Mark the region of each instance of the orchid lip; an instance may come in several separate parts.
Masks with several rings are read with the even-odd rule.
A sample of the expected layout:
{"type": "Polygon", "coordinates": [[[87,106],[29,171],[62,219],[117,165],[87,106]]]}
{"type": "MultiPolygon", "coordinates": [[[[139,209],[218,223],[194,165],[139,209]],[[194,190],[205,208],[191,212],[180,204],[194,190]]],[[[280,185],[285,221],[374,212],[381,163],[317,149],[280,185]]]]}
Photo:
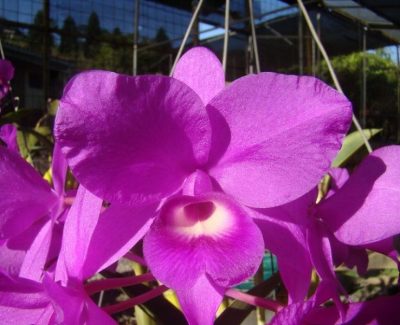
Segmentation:
{"type": "Polygon", "coordinates": [[[192,237],[209,236],[213,237],[223,233],[231,227],[232,223],[232,217],[230,211],[219,202],[211,200],[204,200],[206,201],[177,202],[164,211],[167,223],[175,232],[192,237]]]}

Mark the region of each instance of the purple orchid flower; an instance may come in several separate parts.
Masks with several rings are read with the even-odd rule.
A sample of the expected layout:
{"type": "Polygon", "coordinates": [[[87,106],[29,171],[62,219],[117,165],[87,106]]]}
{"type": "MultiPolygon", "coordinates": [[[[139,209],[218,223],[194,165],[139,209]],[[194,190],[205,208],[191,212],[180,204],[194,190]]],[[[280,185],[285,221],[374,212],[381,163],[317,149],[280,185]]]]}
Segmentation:
{"type": "Polygon", "coordinates": [[[4,124],[4,125],[0,127],[0,140],[1,140],[6,144],[8,149],[15,152],[19,153],[19,150],[17,142],[17,128],[12,124],[4,124]]]}
{"type": "Polygon", "coordinates": [[[11,63],[10,61],[6,60],[0,59],[0,100],[9,92],[10,88],[9,82],[14,76],[14,68],[11,63]]]}
{"type": "Polygon", "coordinates": [[[4,147],[0,147],[0,191],[2,195],[0,202],[0,252],[1,270],[6,273],[36,280],[40,280],[45,265],[47,261],[55,260],[61,241],[62,220],[67,207],[64,203],[65,194],[64,185],[67,166],[66,162],[56,145],[53,155],[52,169],[54,189],[26,162],[15,152],[11,151],[4,147]]]}
{"type": "Polygon", "coordinates": [[[119,250],[112,250],[111,260],[121,258],[145,233],[144,244],[145,258],[152,272],[161,281],[176,291],[184,312],[190,324],[211,324],[226,288],[241,282],[255,272],[263,256],[264,245],[260,231],[249,214],[249,210],[280,205],[297,198],[311,189],[327,171],[351,122],[351,106],[346,98],[315,78],[263,73],[240,78],[225,89],[223,69],[217,58],[205,48],[195,48],[186,53],[179,62],[172,78],[161,76],[145,76],[131,77],[103,71],[93,71],[80,74],[71,80],[65,88],[56,120],[55,135],[77,180],[95,195],[111,203],[107,211],[113,228],[108,228],[109,237],[116,239],[119,250]]]}
{"type": "Polygon", "coordinates": [[[400,315],[397,310],[400,300],[400,295],[382,296],[366,302],[352,303],[344,305],[345,313],[345,321],[341,320],[340,316],[335,307],[322,307],[313,299],[303,302],[291,304],[284,308],[274,316],[269,325],[279,325],[283,324],[290,325],[318,325],[322,324],[327,325],[331,325],[340,324],[345,325],[384,324],[398,324],[400,321],[400,315]]]}
{"type": "Polygon", "coordinates": [[[344,263],[350,267],[356,266],[361,273],[365,272],[368,264],[366,249],[374,250],[389,256],[398,263],[397,254],[394,248],[393,240],[394,236],[400,233],[400,223],[398,219],[398,212],[400,208],[399,186],[400,174],[398,163],[400,156],[400,146],[390,146],[378,149],[366,157],[350,177],[345,170],[334,169],[329,172],[332,178],[332,188],[324,200],[316,205],[317,192],[316,188],[297,200],[276,208],[266,209],[259,209],[254,217],[259,218],[258,225],[262,230],[267,242],[275,233],[285,234],[287,240],[291,242],[291,248],[283,252],[279,246],[279,242],[272,240],[271,249],[277,255],[278,263],[282,277],[294,302],[301,302],[307,293],[311,278],[312,265],[315,267],[322,281],[322,286],[318,289],[319,299],[323,301],[329,297],[333,298],[340,309],[341,304],[338,296],[339,292],[344,292],[335,276],[334,265],[344,263]],[[271,222],[275,222],[276,228],[271,227],[271,222]]]}

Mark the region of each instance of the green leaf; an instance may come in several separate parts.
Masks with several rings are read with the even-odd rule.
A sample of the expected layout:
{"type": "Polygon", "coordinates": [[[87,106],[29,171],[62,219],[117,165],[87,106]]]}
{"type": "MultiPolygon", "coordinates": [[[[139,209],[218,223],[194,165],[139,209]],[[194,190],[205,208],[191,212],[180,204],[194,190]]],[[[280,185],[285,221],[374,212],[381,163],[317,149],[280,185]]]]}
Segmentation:
{"type": "MultiPolygon", "coordinates": [[[[340,167],[344,165],[349,158],[361,148],[364,144],[362,137],[358,131],[354,131],[345,138],[343,145],[340,151],[332,164],[332,167],[340,167]]],[[[363,129],[364,133],[368,140],[378,133],[382,131],[382,129],[363,129]]]]}
{"type": "Polygon", "coordinates": [[[48,108],[48,114],[51,116],[55,116],[57,112],[59,104],[59,100],[53,100],[49,103],[48,108]]]}

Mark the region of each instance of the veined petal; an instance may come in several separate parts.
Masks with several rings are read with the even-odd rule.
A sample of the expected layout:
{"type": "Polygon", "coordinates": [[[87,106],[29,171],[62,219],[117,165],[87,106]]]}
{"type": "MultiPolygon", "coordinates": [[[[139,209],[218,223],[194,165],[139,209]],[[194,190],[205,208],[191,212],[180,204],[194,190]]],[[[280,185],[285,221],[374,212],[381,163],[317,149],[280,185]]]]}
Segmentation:
{"type": "Polygon", "coordinates": [[[231,199],[223,194],[215,193],[209,193],[193,197],[185,196],[172,198],[165,203],[151,228],[144,239],[144,254],[150,269],[157,279],[175,290],[192,285],[203,275],[207,275],[213,286],[226,288],[239,283],[255,273],[261,261],[264,251],[264,245],[261,233],[246,212],[231,199]]]}
{"type": "Polygon", "coordinates": [[[0,240],[14,236],[22,232],[40,218],[48,214],[50,210],[57,202],[57,196],[51,189],[48,183],[42,179],[39,173],[38,173],[16,153],[12,152],[1,146],[0,147],[0,192],[2,196],[0,202],[0,240]]]}
{"type": "Polygon", "coordinates": [[[391,237],[400,233],[399,213],[400,209],[400,170],[399,166],[400,156],[400,146],[389,146],[378,149],[365,158],[341,189],[334,195],[326,200],[322,201],[318,207],[319,214],[324,220],[331,230],[340,241],[350,245],[364,245],[382,240],[391,237]]]}
{"type": "Polygon", "coordinates": [[[224,191],[233,196],[245,205],[258,208],[271,207],[283,204],[299,197],[312,189],[329,169],[331,162],[340,148],[343,137],[351,124],[351,104],[345,97],[317,79],[310,77],[300,77],[268,73],[243,77],[237,80],[210,101],[207,107],[213,128],[212,146],[218,148],[210,153],[210,175],[216,179],[224,191]],[[230,141],[220,142],[229,135],[227,125],[230,133],[230,141]]]}
{"type": "Polygon", "coordinates": [[[203,274],[198,278],[195,281],[190,287],[183,288],[184,283],[180,289],[176,291],[179,301],[186,318],[188,321],[189,325],[212,325],[214,322],[217,310],[222,301],[225,290],[214,285],[212,280],[209,280],[207,276],[203,274]]]}
{"type": "Polygon", "coordinates": [[[129,208],[112,204],[100,217],[92,235],[87,251],[86,259],[82,270],[83,278],[88,278],[103,269],[115,262],[124,255],[145,235],[153,221],[153,219],[157,205],[153,204],[129,208]]]}
{"type": "Polygon", "coordinates": [[[75,176],[85,187],[98,196],[112,203],[117,202],[134,205],[144,203],[158,202],[178,189],[186,177],[198,167],[205,163],[208,158],[211,129],[209,119],[203,104],[195,92],[183,83],[175,79],[161,76],[147,76],[131,77],[103,71],[93,71],[79,74],[71,80],[65,88],[56,120],[55,134],[75,176]]]}
{"type": "Polygon", "coordinates": [[[186,52],[179,60],[174,72],[173,77],[183,82],[193,89],[199,96],[202,100],[204,104],[206,104],[221,91],[225,88],[225,78],[222,66],[219,60],[214,53],[204,47],[196,47],[186,52]]]}

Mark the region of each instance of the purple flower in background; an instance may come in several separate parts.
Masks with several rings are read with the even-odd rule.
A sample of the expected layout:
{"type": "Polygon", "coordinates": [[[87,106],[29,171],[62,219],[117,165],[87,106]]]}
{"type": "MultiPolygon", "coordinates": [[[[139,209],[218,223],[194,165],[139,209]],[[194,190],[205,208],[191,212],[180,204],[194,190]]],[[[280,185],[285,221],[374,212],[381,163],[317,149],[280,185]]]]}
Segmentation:
{"type": "Polygon", "coordinates": [[[334,265],[344,263],[350,267],[356,266],[361,274],[366,271],[368,260],[366,249],[373,250],[387,255],[398,263],[397,254],[394,247],[394,236],[400,233],[400,223],[398,219],[398,212],[400,208],[400,170],[397,165],[400,158],[400,146],[389,146],[378,149],[365,158],[350,177],[345,169],[333,169],[329,172],[332,178],[332,187],[325,199],[316,205],[317,188],[298,199],[285,205],[268,209],[258,209],[256,217],[260,219],[257,223],[262,230],[266,238],[279,233],[291,242],[291,248],[286,251],[281,250],[278,241],[272,241],[272,252],[277,254],[278,263],[282,277],[289,290],[292,300],[298,302],[303,300],[307,292],[310,283],[312,266],[316,268],[322,282],[319,288],[320,299],[324,300],[329,296],[336,300],[337,305],[340,305],[338,294],[341,289],[334,272],[334,265]],[[282,220],[275,227],[271,227],[271,220],[282,220]]]}
{"type": "Polygon", "coordinates": [[[19,150],[17,142],[17,128],[12,124],[5,124],[0,127],[0,139],[6,144],[8,149],[17,153],[19,152],[19,150]]]}
{"type": "Polygon", "coordinates": [[[322,307],[312,298],[305,302],[301,302],[289,305],[276,314],[268,325],[300,325],[304,324],[311,325],[336,325],[334,324],[351,325],[380,324],[398,324],[400,321],[400,315],[396,307],[400,304],[400,295],[393,296],[384,296],[376,298],[370,301],[356,303],[352,303],[344,305],[345,315],[345,320],[340,319],[340,315],[334,307],[322,307]]]}
{"type": "Polygon", "coordinates": [[[11,151],[4,147],[0,146],[0,191],[2,195],[0,202],[0,269],[5,273],[16,275],[36,280],[40,279],[45,265],[47,261],[57,257],[60,244],[63,216],[66,211],[64,185],[67,166],[65,161],[56,145],[53,155],[52,169],[53,179],[53,188],[46,182],[36,170],[20,157],[18,153],[11,151]]]}
{"type": "MultiPolygon", "coordinates": [[[[145,233],[144,246],[145,257],[153,274],[161,281],[176,291],[186,317],[191,324],[211,324],[226,288],[241,282],[256,271],[263,255],[264,245],[260,231],[251,217],[252,209],[271,207],[286,203],[311,190],[328,169],[340,146],[351,120],[350,104],[346,98],[315,78],[263,73],[240,78],[226,88],[221,64],[213,54],[204,48],[195,48],[186,53],[179,62],[173,77],[155,76],[131,77],[103,71],[93,71],[80,74],[71,80],[65,89],[56,120],[55,135],[78,181],[95,195],[111,203],[106,217],[99,218],[111,226],[97,232],[107,231],[106,241],[117,248],[111,250],[109,262],[125,254],[145,233]]],[[[282,242],[283,249],[287,249],[286,243],[282,242]]]]}
{"type": "Polygon", "coordinates": [[[10,89],[9,81],[13,78],[14,74],[14,68],[11,63],[10,61],[0,59],[0,100],[7,94],[10,89]]]}

